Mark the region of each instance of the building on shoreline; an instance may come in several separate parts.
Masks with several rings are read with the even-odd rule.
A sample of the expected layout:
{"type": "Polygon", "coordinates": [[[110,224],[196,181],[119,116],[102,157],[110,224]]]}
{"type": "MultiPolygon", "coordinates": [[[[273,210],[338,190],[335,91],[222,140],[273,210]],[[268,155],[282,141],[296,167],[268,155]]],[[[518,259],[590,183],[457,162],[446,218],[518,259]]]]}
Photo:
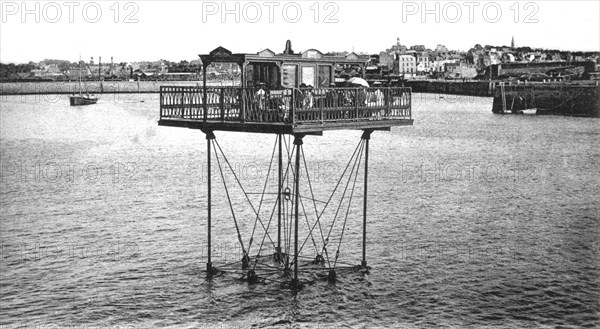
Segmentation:
{"type": "Polygon", "coordinates": [[[416,57],[411,54],[405,54],[401,55],[398,55],[394,63],[394,73],[402,76],[406,79],[410,78],[414,78],[417,74],[417,64],[416,57]]]}

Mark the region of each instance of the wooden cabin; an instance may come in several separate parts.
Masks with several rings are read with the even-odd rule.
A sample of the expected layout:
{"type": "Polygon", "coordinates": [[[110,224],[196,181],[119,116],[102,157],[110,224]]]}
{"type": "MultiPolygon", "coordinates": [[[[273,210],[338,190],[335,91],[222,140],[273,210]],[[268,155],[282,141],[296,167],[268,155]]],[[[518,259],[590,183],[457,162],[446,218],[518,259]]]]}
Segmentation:
{"type": "Polygon", "coordinates": [[[317,88],[326,88],[335,86],[335,69],[351,69],[360,76],[364,76],[365,68],[368,58],[362,58],[353,52],[345,56],[328,56],[315,49],[310,49],[298,54],[290,53],[275,54],[271,49],[265,49],[255,54],[234,54],[221,46],[206,55],[199,55],[205,68],[214,63],[235,63],[241,68],[241,86],[247,88],[256,88],[264,86],[270,90],[288,88],[298,88],[302,85],[317,88]]]}

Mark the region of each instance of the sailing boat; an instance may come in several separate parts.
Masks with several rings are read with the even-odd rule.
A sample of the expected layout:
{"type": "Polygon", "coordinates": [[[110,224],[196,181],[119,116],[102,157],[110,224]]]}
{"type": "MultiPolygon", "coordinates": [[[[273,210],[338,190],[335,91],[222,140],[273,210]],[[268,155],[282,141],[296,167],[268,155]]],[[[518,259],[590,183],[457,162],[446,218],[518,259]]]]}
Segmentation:
{"type": "Polygon", "coordinates": [[[78,106],[96,104],[98,100],[98,98],[91,96],[87,93],[83,95],[81,87],[81,64],[80,62],[79,79],[79,95],[75,95],[74,92],[69,98],[70,102],[70,106],[78,106]]]}

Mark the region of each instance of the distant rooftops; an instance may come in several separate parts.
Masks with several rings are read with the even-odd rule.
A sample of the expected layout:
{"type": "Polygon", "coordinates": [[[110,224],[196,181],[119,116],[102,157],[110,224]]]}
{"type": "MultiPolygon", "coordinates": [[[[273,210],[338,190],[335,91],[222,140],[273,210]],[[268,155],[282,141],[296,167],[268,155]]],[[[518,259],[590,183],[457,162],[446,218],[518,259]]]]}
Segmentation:
{"type": "Polygon", "coordinates": [[[241,64],[247,61],[257,60],[274,61],[318,61],[354,64],[358,63],[363,64],[370,60],[370,55],[358,55],[354,51],[344,56],[334,55],[327,55],[316,49],[310,49],[297,53],[291,52],[291,44],[288,40],[284,53],[277,54],[272,50],[267,48],[254,54],[250,53],[240,53],[234,54],[229,50],[221,46],[216,48],[206,55],[199,55],[202,61],[206,65],[215,62],[233,62],[241,64]]]}

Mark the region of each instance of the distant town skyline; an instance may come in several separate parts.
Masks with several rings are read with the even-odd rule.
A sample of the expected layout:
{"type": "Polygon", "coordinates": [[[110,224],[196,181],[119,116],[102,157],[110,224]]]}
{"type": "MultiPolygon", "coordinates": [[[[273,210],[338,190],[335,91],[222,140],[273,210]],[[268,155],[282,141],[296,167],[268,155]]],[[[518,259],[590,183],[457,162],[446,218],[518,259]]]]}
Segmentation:
{"type": "Polygon", "coordinates": [[[362,1],[311,2],[301,1],[268,2],[154,1],[120,2],[30,2],[0,1],[1,8],[0,49],[0,63],[17,63],[38,62],[44,59],[60,59],[74,61],[102,57],[105,63],[113,57],[116,62],[149,61],[161,59],[173,61],[198,59],[197,54],[208,52],[218,46],[223,46],[237,53],[254,53],[267,48],[279,53],[283,50],[286,40],[291,40],[295,52],[313,48],[323,51],[354,51],[358,53],[377,53],[395,44],[398,36],[404,46],[423,45],[432,49],[441,43],[451,50],[467,51],[476,44],[502,46],[510,46],[513,36],[516,47],[525,46],[566,51],[600,51],[600,1],[548,1],[526,2],[497,1],[467,2],[438,1],[418,2],[362,1]]]}
{"type": "MultiPolygon", "coordinates": [[[[123,63],[138,63],[149,62],[166,61],[176,63],[183,61],[199,61],[199,57],[197,55],[192,58],[183,57],[178,59],[150,58],[143,58],[126,61],[115,59],[114,56],[109,57],[97,56],[88,56],[75,59],[65,58],[55,58],[45,57],[39,60],[31,60],[20,62],[8,62],[0,61],[4,64],[12,63],[17,64],[26,64],[30,62],[36,63],[40,63],[46,60],[64,60],[76,63],[80,60],[87,63],[92,62],[96,64],[101,60],[101,63],[105,64],[113,62],[116,64],[123,63]]],[[[562,52],[592,52],[600,53],[600,51],[592,51],[565,49],[553,49],[536,47],[531,45],[513,45],[515,43],[491,45],[487,43],[482,42],[478,43],[475,43],[467,49],[451,49],[442,44],[438,43],[434,46],[429,46],[423,43],[419,44],[409,45],[402,43],[400,44],[410,50],[416,46],[425,46],[428,50],[435,51],[438,46],[443,46],[448,49],[449,52],[461,52],[466,53],[476,45],[478,44],[483,47],[487,46],[500,47],[510,47],[515,49],[526,48],[548,50],[558,50],[562,52]]],[[[378,50],[371,52],[361,52],[355,51],[357,54],[366,55],[376,55],[397,44],[397,43],[391,42],[378,50]]],[[[351,49],[349,50],[344,49],[338,50],[329,49],[327,50],[323,50],[323,53],[349,53],[354,51],[351,49]]],[[[301,49],[297,52],[303,51],[308,49],[301,49]]],[[[281,53],[281,51],[274,51],[277,53],[281,53]]]]}

